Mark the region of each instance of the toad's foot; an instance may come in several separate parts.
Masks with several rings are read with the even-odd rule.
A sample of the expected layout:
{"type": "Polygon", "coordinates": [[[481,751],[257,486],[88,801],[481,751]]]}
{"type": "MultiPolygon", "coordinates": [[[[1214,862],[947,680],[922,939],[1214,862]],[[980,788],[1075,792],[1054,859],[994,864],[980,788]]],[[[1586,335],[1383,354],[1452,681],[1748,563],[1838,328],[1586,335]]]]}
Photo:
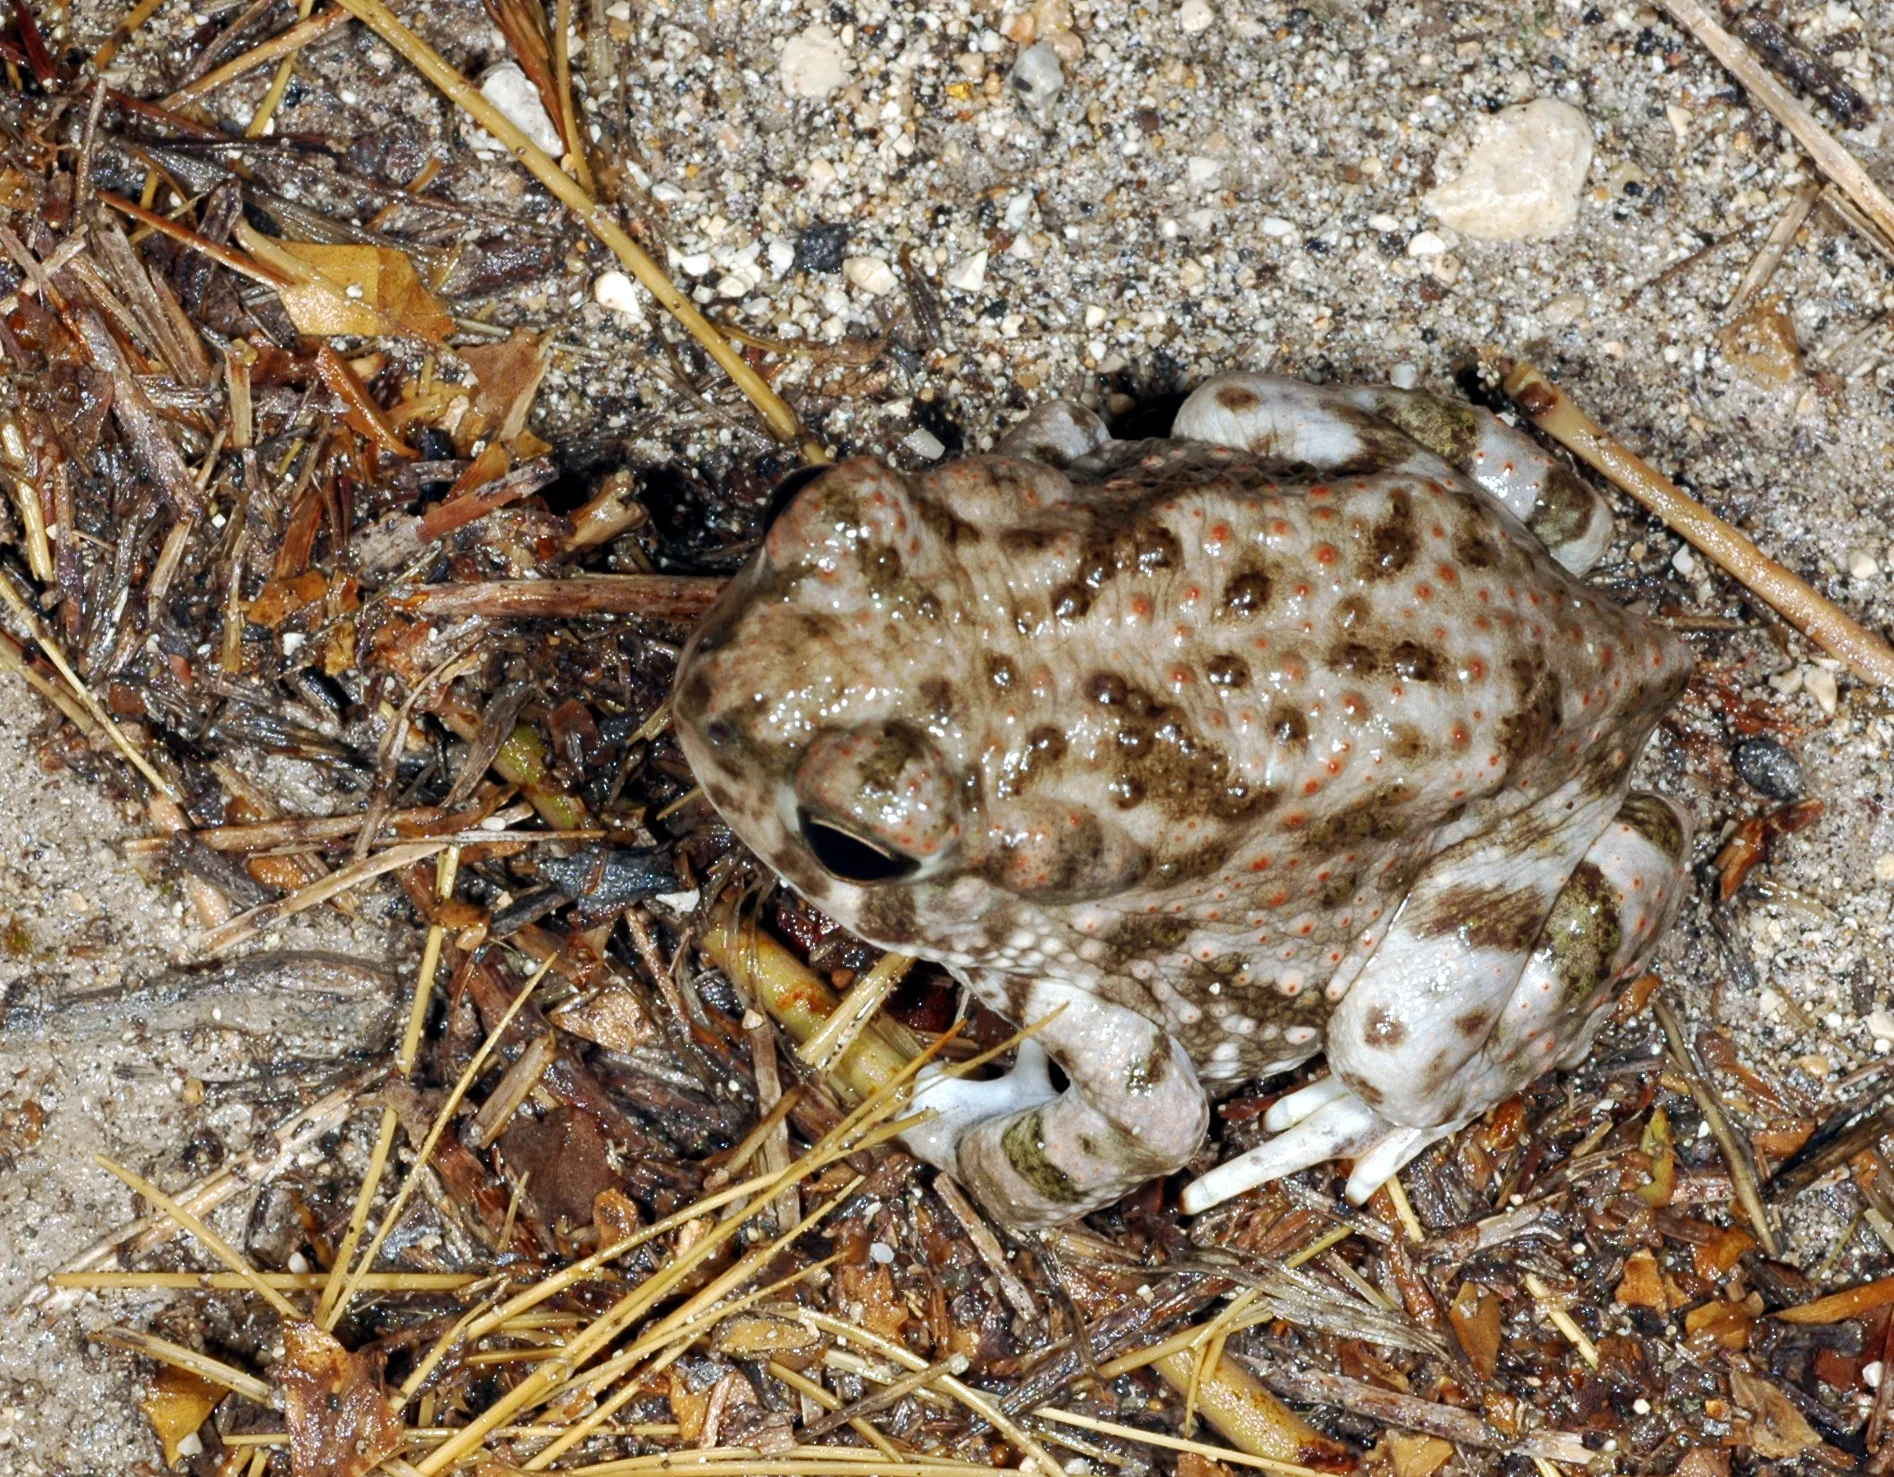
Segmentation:
{"type": "Polygon", "coordinates": [[[1138,1014],[1082,991],[980,972],[970,981],[983,998],[1003,1001],[1011,1018],[1043,1023],[1037,1035],[1022,1043],[1017,1070],[999,1081],[959,1082],[933,1076],[917,1095],[916,1106],[936,1109],[939,1116],[903,1135],[910,1152],[954,1176],[998,1218],[1013,1226],[1032,1228],[1056,1224],[1110,1203],[1140,1184],[1178,1169],[1201,1142],[1208,1119],[1208,1101],[1186,1054],[1167,1033],[1138,1014]],[[1071,1085],[1055,1093],[1047,1072],[1047,1060],[1058,1063],[1071,1085]]]}
{"type": "Polygon", "coordinates": [[[1265,1115],[1264,1126],[1276,1136],[1193,1181],[1184,1191],[1180,1202],[1185,1213],[1197,1213],[1256,1186],[1340,1157],[1353,1160],[1353,1169],[1346,1187],[1347,1197],[1357,1205],[1367,1200],[1381,1185],[1433,1143],[1457,1131],[1467,1119],[1423,1129],[1388,1122],[1358,1098],[1337,1075],[1332,1074],[1279,1100],[1265,1115]]]}

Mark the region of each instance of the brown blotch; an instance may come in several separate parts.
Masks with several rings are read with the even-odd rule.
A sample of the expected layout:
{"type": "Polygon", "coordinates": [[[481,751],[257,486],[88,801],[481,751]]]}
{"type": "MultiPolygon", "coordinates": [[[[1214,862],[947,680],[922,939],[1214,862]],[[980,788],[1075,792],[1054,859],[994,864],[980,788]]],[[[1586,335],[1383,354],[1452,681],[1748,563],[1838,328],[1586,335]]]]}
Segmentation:
{"type": "Polygon", "coordinates": [[[885,946],[899,946],[918,941],[922,933],[916,904],[910,889],[899,886],[883,886],[863,889],[856,925],[857,931],[867,938],[885,946]]]}
{"type": "Polygon", "coordinates": [[[1280,703],[1271,708],[1268,719],[1271,735],[1277,742],[1291,747],[1306,748],[1309,741],[1309,729],[1306,715],[1296,707],[1280,703]]]}
{"type": "Polygon", "coordinates": [[[1500,553],[1498,546],[1476,520],[1469,519],[1456,527],[1452,545],[1454,560],[1465,569],[1491,569],[1499,563],[1500,553]]]}
{"type": "Polygon", "coordinates": [[[1383,1006],[1377,1006],[1370,1013],[1363,1029],[1363,1040],[1370,1046],[1390,1049],[1398,1047],[1406,1041],[1408,1034],[1407,1025],[1383,1006]]]}
{"type": "Polygon", "coordinates": [[[1004,654],[989,651],[984,654],[984,664],[987,677],[994,687],[1004,691],[1014,686],[1018,680],[1017,668],[1012,660],[1004,654]]]}
{"type": "Polygon", "coordinates": [[[1405,763],[1412,763],[1422,758],[1429,750],[1429,744],[1425,736],[1417,726],[1403,723],[1395,726],[1391,735],[1387,751],[1390,757],[1405,763]]]}
{"type": "Polygon", "coordinates": [[[1407,570],[1414,563],[1419,544],[1411,495],[1405,487],[1394,490],[1382,516],[1368,530],[1359,569],[1362,578],[1372,580],[1391,578],[1407,570]]]}
{"type": "Polygon", "coordinates": [[[1554,463],[1526,521],[1528,527],[1549,550],[1581,539],[1589,528],[1598,506],[1598,498],[1591,488],[1567,468],[1554,463]]]}
{"type": "Polygon", "coordinates": [[[1241,570],[1233,576],[1225,588],[1218,612],[1224,618],[1244,618],[1259,615],[1267,608],[1271,597],[1272,583],[1268,574],[1260,569],[1241,570]]]}
{"type": "Polygon", "coordinates": [[[1634,793],[1624,799],[1616,818],[1650,843],[1667,857],[1681,859],[1685,848],[1685,833],[1672,808],[1654,794],[1634,793]]]}
{"type": "Polygon", "coordinates": [[[917,689],[917,696],[924,712],[932,718],[945,720],[951,716],[956,705],[956,694],[953,684],[944,678],[931,677],[922,680],[917,689]]]}
{"type": "Polygon", "coordinates": [[[1410,681],[1429,683],[1438,682],[1442,663],[1438,653],[1416,642],[1406,641],[1394,645],[1390,653],[1390,664],[1395,675],[1410,681]]]}
{"type": "Polygon", "coordinates": [[[1248,686],[1251,672],[1246,661],[1240,656],[1225,653],[1212,658],[1206,668],[1207,679],[1213,685],[1240,691],[1248,686]]]}
{"type": "Polygon", "coordinates": [[[1116,674],[1108,672],[1093,673],[1087,683],[1087,692],[1091,700],[1103,706],[1122,707],[1127,705],[1130,689],[1124,679],[1116,674]]]}
{"type": "Polygon", "coordinates": [[[1510,953],[1527,951],[1532,945],[1546,916],[1546,907],[1533,891],[1496,885],[1465,884],[1448,888],[1423,902],[1409,922],[1417,935],[1424,938],[1458,934],[1469,946],[1510,953]]]}
{"type": "Polygon", "coordinates": [[[1521,656],[1508,664],[1516,695],[1512,710],[1503,716],[1499,724],[1498,743],[1500,751],[1509,761],[1516,762],[1541,751],[1562,725],[1562,689],[1559,679],[1550,667],[1521,656]]]}
{"type": "Polygon", "coordinates": [[[1055,542],[1056,534],[1050,530],[1042,527],[1016,525],[1005,530],[999,537],[1000,548],[1008,555],[1018,557],[1032,556],[1044,553],[1055,542]]]}
{"type": "Polygon", "coordinates": [[[1482,1039],[1491,1023],[1491,1016],[1489,1012],[1476,1009],[1464,1013],[1454,1018],[1453,1025],[1461,1034],[1469,1039],[1476,1040],[1482,1039]]]}
{"type": "Polygon", "coordinates": [[[1050,595],[1051,614],[1060,621],[1069,623],[1082,620],[1092,609],[1093,597],[1091,590],[1081,583],[1066,583],[1055,588],[1050,595]]]}
{"type": "Polygon", "coordinates": [[[1333,620],[1344,629],[1351,629],[1359,625],[1366,625],[1372,614],[1372,603],[1365,594],[1357,593],[1348,595],[1336,603],[1333,620]]]}
{"type": "Polygon", "coordinates": [[[1244,386],[1236,384],[1229,384],[1219,388],[1215,397],[1218,404],[1231,411],[1239,413],[1254,409],[1261,404],[1261,399],[1256,392],[1244,386]]]}

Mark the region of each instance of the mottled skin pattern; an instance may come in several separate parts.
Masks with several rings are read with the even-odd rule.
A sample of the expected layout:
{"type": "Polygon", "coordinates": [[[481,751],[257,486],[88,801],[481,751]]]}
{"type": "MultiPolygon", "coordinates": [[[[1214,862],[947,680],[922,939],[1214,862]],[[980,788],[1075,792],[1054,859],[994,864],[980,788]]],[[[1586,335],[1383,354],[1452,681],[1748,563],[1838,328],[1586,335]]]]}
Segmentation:
{"type": "Polygon", "coordinates": [[[994,1008],[1022,1023],[1058,1013],[1036,1039],[1071,1079],[1055,1096],[1034,1048],[1008,1083],[936,1083],[926,1099],[942,1116],[908,1140],[1016,1224],[1042,1224],[1083,1212],[1188,1159],[1208,1118],[1203,1081],[1264,1077],[1327,1049],[1333,1075],[1280,1103],[1270,1125],[1289,1131],[1191,1187],[1192,1209],[1330,1155],[1357,1160],[1350,1193],[1367,1194],[1410,1156],[1587,1044],[1614,986],[1642,961],[1674,912],[1689,830],[1668,801],[1626,794],[1628,770],[1688,672],[1680,643],[1590,591],[1547,552],[1582,570],[1609,536],[1596,496],[1492,416],[1435,397],[1226,374],[1193,395],[1168,440],[1118,444],[1076,406],[1042,406],[1001,449],[915,476],[864,459],[837,465],[800,490],[691,640],[675,688],[676,731],[711,802],[753,849],[805,896],[872,942],[942,961],[994,1008]]]}

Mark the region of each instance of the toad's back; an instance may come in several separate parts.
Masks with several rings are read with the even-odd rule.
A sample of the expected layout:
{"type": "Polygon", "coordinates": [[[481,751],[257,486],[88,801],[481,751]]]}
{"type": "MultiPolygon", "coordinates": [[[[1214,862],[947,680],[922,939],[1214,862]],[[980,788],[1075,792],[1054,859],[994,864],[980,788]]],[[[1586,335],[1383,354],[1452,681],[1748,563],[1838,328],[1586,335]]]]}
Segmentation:
{"type": "MultiPolygon", "coordinates": [[[[676,696],[677,730],[708,797],[747,842],[797,889],[871,940],[946,962],[1015,1020],[1038,1018],[1055,998],[1103,1002],[1157,1025],[1208,1077],[1250,1076],[1313,1054],[1371,957],[1417,999],[1459,989],[1444,966],[1416,962],[1433,938],[1456,935],[1473,994],[1510,990],[1564,882],[1620,806],[1629,766],[1688,669],[1675,640],[1599,597],[1553,561],[1533,531],[1439,455],[1334,393],[1250,375],[1235,387],[1270,415],[1270,440],[1105,442],[1059,466],[1020,457],[974,458],[914,476],[865,459],[831,468],[788,503],[755,560],[706,619],[685,655],[676,696]],[[1301,434],[1290,461],[1274,437],[1285,423],[1301,434]]],[[[1482,1038],[1495,1013],[1460,1011],[1463,1034],[1482,1038]]],[[[1513,434],[1488,417],[1481,434],[1513,455],[1513,434]]],[[[1452,1053],[1428,1057],[1439,1089],[1452,1053]]]]}

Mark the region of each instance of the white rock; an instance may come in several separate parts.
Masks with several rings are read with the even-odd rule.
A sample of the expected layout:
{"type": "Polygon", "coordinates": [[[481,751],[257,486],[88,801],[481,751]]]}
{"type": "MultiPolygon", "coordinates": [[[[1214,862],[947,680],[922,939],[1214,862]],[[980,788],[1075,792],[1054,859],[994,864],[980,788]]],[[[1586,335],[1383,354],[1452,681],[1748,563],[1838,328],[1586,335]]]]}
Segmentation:
{"type": "Polygon", "coordinates": [[[1572,227],[1593,151],[1592,127],[1584,112],[1560,100],[1543,98],[1504,110],[1486,122],[1461,175],[1424,195],[1422,205],[1457,233],[1481,240],[1535,240],[1557,235],[1572,227]]]}
{"type": "Polygon", "coordinates": [[[843,268],[844,276],[851,284],[873,296],[880,297],[894,291],[898,285],[898,279],[890,264],[881,258],[870,256],[857,256],[846,258],[843,268]]]}
{"type": "Polygon", "coordinates": [[[1399,229],[1399,221],[1393,216],[1386,213],[1378,213],[1369,217],[1366,223],[1370,229],[1380,232],[1391,232],[1399,229]]]}
{"type": "Polygon", "coordinates": [[[1390,375],[1390,383],[1395,389],[1408,390],[1415,388],[1419,381],[1419,367],[1407,361],[1393,366],[1390,375]]]}
{"type": "Polygon", "coordinates": [[[1876,1040],[1894,1040],[1894,1017],[1885,1008],[1877,1007],[1866,1016],[1865,1023],[1876,1040]]]}
{"type": "Polygon", "coordinates": [[[790,97],[821,100],[848,83],[852,63],[841,40],[826,24],[816,23],[806,28],[785,45],[778,59],[779,80],[790,97]]]}
{"type": "Polygon", "coordinates": [[[923,427],[917,427],[904,438],[902,443],[908,450],[925,460],[936,460],[945,454],[946,448],[937,436],[923,427]]]}
{"type": "Polygon", "coordinates": [[[984,286],[988,262],[988,251],[981,250],[955,263],[947,269],[944,279],[948,286],[957,290],[971,293],[980,291],[984,286]]]}
{"type": "Polygon", "coordinates": [[[564,154],[564,145],[560,134],[547,113],[537,90],[518,65],[510,61],[497,64],[482,79],[480,90],[483,97],[525,134],[536,147],[557,159],[564,154]]]}
{"type": "Polygon", "coordinates": [[[688,276],[699,277],[707,275],[716,263],[709,252],[698,252],[679,258],[677,264],[679,271],[688,276]]]}
{"type": "Polygon", "coordinates": [[[624,272],[613,270],[601,274],[594,282],[593,296],[600,305],[623,316],[632,323],[642,323],[645,315],[645,290],[637,284],[624,272]]]}
{"type": "Polygon", "coordinates": [[[1100,327],[1106,322],[1109,315],[1103,307],[1095,304],[1090,304],[1085,307],[1083,318],[1084,325],[1087,330],[1095,330],[1100,327]]]}
{"type": "Polygon", "coordinates": [[[1420,258],[1442,256],[1449,250],[1448,245],[1442,237],[1431,231],[1421,231],[1409,240],[1405,249],[1409,256],[1420,258]]]}
{"type": "Polygon", "coordinates": [[[1851,553],[1848,559],[1848,570],[1851,576],[1858,579],[1873,579],[1880,571],[1880,566],[1874,557],[1865,550],[1858,550],[1851,553]]]}
{"type": "Polygon", "coordinates": [[[1187,180],[1193,187],[1204,188],[1213,186],[1217,183],[1222,167],[1221,161],[1206,156],[1191,156],[1187,165],[1187,180]]]}
{"type": "Polygon", "coordinates": [[[1260,229],[1265,236],[1281,239],[1292,236],[1295,231],[1294,225],[1286,219],[1275,216],[1267,216],[1260,222],[1260,229]]]}
{"type": "Polygon", "coordinates": [[[1888,883],[1894,883],[1894,852],[1888,852],[1877,857],[1873,865],[1874,875],[1877,881],[1888,883]]]}
{"type": "Polygon", "coordinates": [[[1838,708],[1838,682],[1833,672],[1822,666],[1810,665],[1803,672],[1803,687],[1814,699],[1825,716],[1833,718],[1838,708]]]}
{"type": "Polygon", "coordinates": [[[1059,56],[1052,46],[1042,41],[1022,50],[1009,74],[1009,84],[1022,101],[1036,112],[1043,112],[1054,102],[1064,87],[1065,77],[1059,56]]]}
{"type": "Polygon", "coordinates": [[[1672,558],[1671,563],[1674,570],[1686,578],[1692,578],[1697,570],[1696,561],[1688,545],[1682,545],[1677,549],[1672,558]]]}
{"type": "Polygon", "coordinates": [[[794,264],[795,256],[795,247],[792,241],[782,235],[770,238],[767,249],[770,266],[773,276],[780,278],[788,274],[794,264]]]}
{"type": "Polygon", "coordinates": [[[1215,22],[1215,13],[1208,0],[1183,0],[1177,11],[1178,23],[1186,33],[1197,34],[1209,29],[1215,22]]]}

